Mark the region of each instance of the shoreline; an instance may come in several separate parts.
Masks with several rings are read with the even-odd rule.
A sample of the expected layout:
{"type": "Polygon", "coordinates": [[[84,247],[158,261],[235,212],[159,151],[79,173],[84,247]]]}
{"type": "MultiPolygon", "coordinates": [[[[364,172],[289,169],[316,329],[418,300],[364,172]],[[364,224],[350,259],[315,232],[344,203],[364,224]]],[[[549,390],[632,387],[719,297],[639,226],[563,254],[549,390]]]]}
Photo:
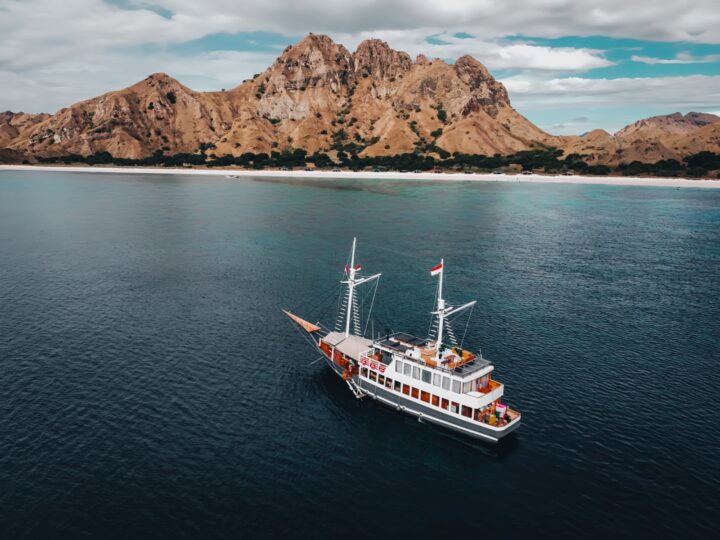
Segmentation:
{"type": "Polygon", "coordinates": [[[342,171],[336,172],[323,170],[317,171],[291,170],[290,171],[269,169],[258,170],[236,169],[161,168],[123,167],[101,167],[17,165],[0,165],[0,171],[30,171],[63,172],[130,174],[177,174],[237,177],[308,178],[344,179],[448,181],[467,181],[506,182],[540,184],[584,184],[630,186],[708,188],[720,188],[720,179],[699,179],[647,177],[588,176],[575,175],[571,176],[550,175],[492,174],[475,173],[391,172],[342,171]]]}

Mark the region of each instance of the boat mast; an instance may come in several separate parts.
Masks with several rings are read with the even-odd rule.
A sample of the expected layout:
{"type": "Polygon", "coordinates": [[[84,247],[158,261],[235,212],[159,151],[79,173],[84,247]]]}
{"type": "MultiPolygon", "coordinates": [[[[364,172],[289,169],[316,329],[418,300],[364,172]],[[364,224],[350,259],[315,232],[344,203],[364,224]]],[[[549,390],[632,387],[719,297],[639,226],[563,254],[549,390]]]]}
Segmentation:
{"type": "Polygon", "coordinates": [[[436,310],[431,313],[438,317],[438,330],[435,348],[436,346],[435,360],[438,361],[442,360],[441,352],[445,320],[448,317],[475,305],[476,301],[472,301],[457,307],[446,305],[443,296],[444,259],[441,259],[441,263],[431,270],[431,275],[439,275],[437,302],[436,310]]]}
{"type": "MultiPolygon", "coordinates": [[[[344,333],[347,338],[350,334],[350,327],[354,319],[357,326],[355,330],[358,335],[360,334],[359,324],[358,321],[359,317],[355,310],[355,288],[366,283],[379,279],[380,273],[365,277],[358,277],[358,272],[361,272],[361,266],[355,264],[356,238],[353,238],[352,250],[350,260],[350,265],[346,266],[345,273],[348,277],[340,282],[348,286],[346,311],[344,325],[344,333]]],[[[336,330],[340,331],[341,326],[336,326],[336,330]]],[[[340,321],[340,314],[338,317],[338,324],[340,321]]]]}
{"type": "Polygon", "coordinates": [[[348,287],[348,297],[346,318],[345,331],[345,337],[349,336],[351,319],[353,315],[353,309],[352,311],[355,282],[355,275],[356,271],[355,264],[356,236],[353,240],[349,270],[349,276],[347,281],[348,287]]]}
{"type": "Polygon", "coordinates": [[[443,285],[444,263],[444,259],[441,259],[439,275],[437,307],[438,321],[438,333],[436,347],[436,360],[440,360],[441,352],[441,347],[443,335],[445,314],[445,302],[443,296],[443,285]]]}

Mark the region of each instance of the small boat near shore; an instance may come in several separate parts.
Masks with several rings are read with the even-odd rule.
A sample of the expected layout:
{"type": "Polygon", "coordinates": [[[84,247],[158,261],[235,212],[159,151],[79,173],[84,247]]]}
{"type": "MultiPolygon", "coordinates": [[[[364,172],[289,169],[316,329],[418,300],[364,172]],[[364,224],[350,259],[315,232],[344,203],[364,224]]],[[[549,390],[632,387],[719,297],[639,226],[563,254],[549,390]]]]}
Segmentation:
{"type": "Polygon", "coordinates": [[[503,403],[504,385],[493,378],[494,365],[479,352],[463,349],[463,341],[458,339],[450,323],[453,316],[474,308],[475,300],[455,307],[448,304],[443,296],[444,260],[429,272],[438,278],[436,302],[433,310],[430,334],[426,339],[403,332],[394,332],[372,338],[365,337],[360,316],[357,288],[374,282],[376,288],[381,274],[363,275],[355,260],[356,242],[354,238],[351,253],[341,281],[343,288],[338,316],[334,328],[330,329],[319,323],[312,323],[289,311],[283,311],[300,329],[322,356],[326,363],[344,382],[357,398],[370,398],[424,421],[473,437],[495,443],[517,429],[521,422],[521,413],[503,403]]]}

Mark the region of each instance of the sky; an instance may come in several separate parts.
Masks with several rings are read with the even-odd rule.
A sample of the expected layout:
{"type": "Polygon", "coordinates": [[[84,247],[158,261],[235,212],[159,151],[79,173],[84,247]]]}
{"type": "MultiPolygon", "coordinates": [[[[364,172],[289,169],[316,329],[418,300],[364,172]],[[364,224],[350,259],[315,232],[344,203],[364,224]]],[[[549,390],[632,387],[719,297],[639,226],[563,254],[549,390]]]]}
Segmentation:
{"type": "Polygon", "coordinates": [[[631,0],[253,0],[0,0],[0,110],[52,113],[75,102],[130,85],[155,72],[166,72],[196,91],[229,89],[268,67],[287,45],[294,43],[310,32],[327,34],[353,51],[359,42],[370,37],[386,40],[392,48],[451,62],[467,53],[481,61],[507,87],[513,107],[542,128],[554,134],[580,134],[599,127],[613,132],[638,119],[652,115],[695,111],[720,113],[720,0],[675,0],[671,2],[631,0]]]}

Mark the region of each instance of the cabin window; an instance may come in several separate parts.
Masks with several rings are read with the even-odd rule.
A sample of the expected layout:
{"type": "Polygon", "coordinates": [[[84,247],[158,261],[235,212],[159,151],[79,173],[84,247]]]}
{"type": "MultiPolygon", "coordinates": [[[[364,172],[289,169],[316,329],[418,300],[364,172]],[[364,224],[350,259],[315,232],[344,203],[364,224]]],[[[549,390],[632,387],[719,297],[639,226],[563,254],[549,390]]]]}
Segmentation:
{"type": "Polygon", "coordinates": [[[370,379],[374,381],[377,381],[377,373],[372,371],[370,371],[370,379]]]}
{"type": "Polygon", "coordinates": [[[421,394],[421,401],[426,402],[426,403],[430,402],[430,393],[425,391],[422,391],[421,394]]]}
{"type": "Polygon", "coordinates": [[[379,375],[378,377],[378,381],[380,385],[384,385],[385,379],[384,375],[379,375]]]}
{"type": "Polygon", "coordinates": [[[402,373],[403,369],[403,363],[399,361],[397,361],[395,367],[395,371],[398,373],[402,373]]]}
{"type": "Polygon", "coordinates": [[[413,375],[412,373],[413,378],[418,379],[420,378],[420,370],[418,366],[413,366],[413,375]]]}
{"type": "Polygon", "coordinates": [[[449,400],[448,400],[444,398],[441,401],[441,406],[443,409],[448,410],[449,404],[449,400]]]}
{"type": "Polygon", "coordinates": [[[398,380],[394,381],[394,390],[398,392],[400,392],[402,387],[402,385],[398,380]]]}
{"type": "Polygon", "coordinates": [[[438,387],[441,386],[441,376],[440,374],[434,373],[433,376],[433,385],[438,386],[438,387]]]}
{"type": "Polygon", "coordinates": [[[456,413],[456,415],[459,411],[459,404],[455,402],[451,402],[450,408],[451,412],[456,413]]]}
{"type": "Polygon", "coordinates": [[[460,393],[461,385],[460,381],[458,380],[454,380],[453,378],[452,383],[452,391],[455,393],[460,393]]]}
{"type": "Polygon", "coordinates": [[[368,368],[364,367],[362,367],[360,371],[361,378],[362,377],[366,377],[367,379],[368,373],[368,368]]]}
{"type": "Polygon", "coordinates": [[[422,370],[422,381],[426,383],[430,383],[432,378],[432,374],[430,371],[426,370],[422,370]]]}
{"type": "Polygon", "coordinates": [[[471,408],[464,405],[462,407],[462,415],[466,417],[470,418],[472,414],[472,410],[471,408]]]}
{"type": "Polygon", "coordinates": [[[411,364],[405,362],[403,371],[404,375],[410,376],[412,367],[411,364]]]}
{"type": "Polygon", "coordinates": [[[437,407],[439,406],[439,397],[436,395],[432,395],[432,405],[433,405],[437,407]]]}
{"type": "Polygon", "coordinates": [[[387,388],[392,389],[393,384],[393,380],[389,378],[386,378],[385,385],[387,388]]]}
{"type": "Polygon", "coordinates": [[[471,381],[463,383],[463,393],[467,393],[473,390],[473,383],[474,382],[471,381]]]}
{"type": "Polygon", "coordinates": [[[450,388],[450,380],[448,377],[444,376],[443,375],[442,382],[442,388],[445,390],[449,390],[450,388]]]}
{"type": "Polygon", "coordinates": [[[418,398],[419,392],[417,388],[411,387],[411,393],[412,397],[416,399],[418,398]]]}
{"type": "Polygon", "coordinates": [[[405,395],[410,395],[410,386],[406,384],[403,384],[402,387],[402,393],[405,395]]]}
{"type": "Polygon", "coordinates": [[[488,385],[489,375],[485,375],[480,379],[479,386],[480,389],[485,389],[488,385]]]}

